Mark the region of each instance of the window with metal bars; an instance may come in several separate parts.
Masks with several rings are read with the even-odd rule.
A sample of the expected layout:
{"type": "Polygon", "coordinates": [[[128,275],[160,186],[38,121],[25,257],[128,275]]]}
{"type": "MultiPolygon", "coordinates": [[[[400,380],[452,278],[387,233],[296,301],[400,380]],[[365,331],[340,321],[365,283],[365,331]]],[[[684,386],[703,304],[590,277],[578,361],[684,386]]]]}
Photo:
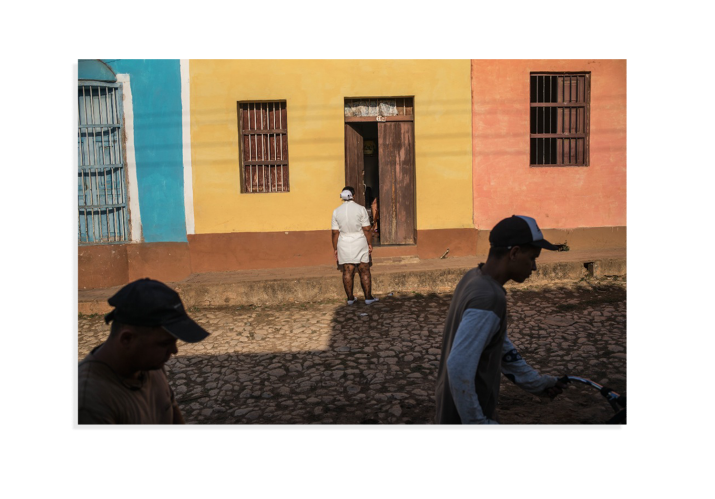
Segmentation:
{"type": "Polygon", "coordinates": [[[91,82],[83,81],[78,86],[78,210],[79,214],[78,231],[79,244],[116,243],[128,241],[128,215],[124,157],[122,142],[123,130],[121,87],[118,83],[91,82]]]}
{"type": "Polygon", "coordinates": [[[240,147],[240,164],[242,181],[241,192],[252,193],[289,192],[289,171],[287,133],[287,114],[285,101],[265,101],[261,102],[238,102],[238,112],[240,147]]]}
{"type": "Polygon", "coordinates": [[[590,73],[531,73],[530,78],[531,97],[530,102],[530,166],[589,166],[589,113],[590,91],[590,73]]]}

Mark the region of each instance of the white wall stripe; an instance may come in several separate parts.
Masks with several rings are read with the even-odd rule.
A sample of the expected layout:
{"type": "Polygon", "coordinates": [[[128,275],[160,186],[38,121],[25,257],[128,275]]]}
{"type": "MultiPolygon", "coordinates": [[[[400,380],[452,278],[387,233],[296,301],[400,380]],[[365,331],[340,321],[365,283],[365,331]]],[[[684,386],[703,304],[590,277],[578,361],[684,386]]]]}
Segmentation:
{"type": "Polygon", "coordinates": [[[186,229],[187,235],[196,233],[195,232],[193,194],[193,184],[191,154],[190,86],[189,60],[180,60],[181,86],[182,118],[183,168],[184,166],[184,196],[186,229]]]}
{"type": "Polygon", "coordinates": [[[129,74],[116,74],[117,81],[122,84],[123,105],[124,119],[124,127],[126,139],[125,150],[125,157],[127,177],[129,219],[131,228],[130,240],[135,243],[140,242],[142,237],[141,222],[136,165],[134,142],[133,117],[133,106],[130,79],[129,74]]]}

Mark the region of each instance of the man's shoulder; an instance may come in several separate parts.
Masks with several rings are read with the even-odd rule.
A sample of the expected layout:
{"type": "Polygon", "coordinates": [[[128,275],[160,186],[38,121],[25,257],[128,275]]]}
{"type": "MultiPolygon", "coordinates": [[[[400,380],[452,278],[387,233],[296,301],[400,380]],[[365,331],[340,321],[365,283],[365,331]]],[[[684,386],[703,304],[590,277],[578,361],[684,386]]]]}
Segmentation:
{"type": "Polygon", "coordinates": [[[123,397],[116,380],[111,379],[113,375],[107,364],[91,359],[85,359],[78,365],[78,415],[80,424],[107,423],[117,422],[116,402],[123,397]]]}
{"type": "Polygon", "coordinates": [[[474,308],[490,310],[500,310],[505,307],[506,301],[506,295],[497,283],[492,279],[487,276],[482,275],[477,267],[467,272],[463,277],[455,291],[455,295],[459,295],[465,304],[466,308],[474,308]]]}
{"type": "Polygon", "coordinates": [[[469,282],[467,286],[468,293],[475,296],[488,297],[492,297],[498,301],[505,301],[506,297],[504,293],[488,279],[483,277],[481,278],[477,278],[469,282]]]}
{"type": "Polygon", "coordinates": [[[490,278],[482,274],[481,270],[477,266],[464,274],[459,284],[468,289],[482,289],[488,292],[494,292],[498,289],[493,284],[493,280],[490,278]]]}
{"type": "Polygon", "coordinates": [[[78,364],[78,374],[79,396],[80,401],[86,398],[98,397],[113,391],[119,386],[112,371],[106,364],[92,359],[86,359],[78,364]]]}

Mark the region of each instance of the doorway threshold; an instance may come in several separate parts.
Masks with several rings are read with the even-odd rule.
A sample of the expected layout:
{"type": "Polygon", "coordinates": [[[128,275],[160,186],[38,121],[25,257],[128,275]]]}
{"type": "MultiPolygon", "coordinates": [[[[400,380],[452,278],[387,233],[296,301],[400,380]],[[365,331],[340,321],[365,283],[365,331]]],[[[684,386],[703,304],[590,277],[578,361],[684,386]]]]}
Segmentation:
{"type": "Polygon", "coordinates": [[[417,257],[417,244],[410,244],[408,245],[374,245],[372,254],[373,258],[394,257],[417,257]]]}

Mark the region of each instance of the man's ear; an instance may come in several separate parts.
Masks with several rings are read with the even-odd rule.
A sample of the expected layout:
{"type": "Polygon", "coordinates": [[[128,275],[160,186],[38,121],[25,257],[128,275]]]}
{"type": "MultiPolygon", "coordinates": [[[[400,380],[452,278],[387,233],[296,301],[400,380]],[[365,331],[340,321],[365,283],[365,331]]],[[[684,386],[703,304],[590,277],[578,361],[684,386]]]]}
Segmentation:
{"type": "Polygon", "coordinates": [[[118,342],[124,346],[128,346],[135,342],[137,334],[134,330],[128,327],[124,326],[120,330],[118,334],[118,342]]]}
{"type": "Polygon", "coordinates": [[[514,260],[517,256],[519,252],[520,250],[521,252],[521,247],[517,246],[513,246],[509,251],[508,255],[510,260],[514,260]]]}

